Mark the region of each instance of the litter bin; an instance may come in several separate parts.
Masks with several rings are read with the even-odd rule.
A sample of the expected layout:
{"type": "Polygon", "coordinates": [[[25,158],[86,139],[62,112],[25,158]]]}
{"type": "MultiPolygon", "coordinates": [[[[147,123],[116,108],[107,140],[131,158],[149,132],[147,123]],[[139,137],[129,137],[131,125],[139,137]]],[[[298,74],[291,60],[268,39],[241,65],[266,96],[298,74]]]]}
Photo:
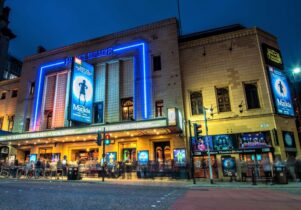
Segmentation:
{"type": "Polygon", "coordinates": [[[67,179],[70,180],[78,180],[80,179],[80,175],[78,169],[78,167],[69,167],[68,170],[67,179]]]}
{"type": "Polygon", "coordinates": [[[286,167],[283,165],[278,165],[280,166],[276,166],[274,167],[275,177],[275,182],[278,184],[288,184],[287,171],[286,167]]]}

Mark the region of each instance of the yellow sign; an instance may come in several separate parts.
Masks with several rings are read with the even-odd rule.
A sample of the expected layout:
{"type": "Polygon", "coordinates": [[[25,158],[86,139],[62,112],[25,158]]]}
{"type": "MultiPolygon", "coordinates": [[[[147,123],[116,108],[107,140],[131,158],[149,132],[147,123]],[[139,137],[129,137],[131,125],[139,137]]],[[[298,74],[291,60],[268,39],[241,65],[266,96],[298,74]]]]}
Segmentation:
{"type": "Polygon", "coordinates": [[[269,48],[267,48],[267,58],[272,61],[279,64],[282,64],[282,60],[280,54],[274,50],[269,48]]]}

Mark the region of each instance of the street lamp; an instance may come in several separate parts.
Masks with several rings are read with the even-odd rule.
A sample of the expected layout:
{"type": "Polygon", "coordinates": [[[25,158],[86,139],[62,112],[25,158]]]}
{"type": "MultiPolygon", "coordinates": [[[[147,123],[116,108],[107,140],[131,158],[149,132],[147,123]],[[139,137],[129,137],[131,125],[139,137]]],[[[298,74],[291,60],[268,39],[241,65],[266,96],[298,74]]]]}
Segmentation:
{"type": "Polygon", "coordinates": [[[295,77],[296,75],[301,73],[301,71],[300,67],[295,67],[292,71],[292,79],[293,79],[292,83],[294,94],[294,102],[296,106],[296,111],[299,126],[298,124],[298,133],[300,133],[301,131],[301,119],[300,106],[299,95],[297,90],[296,81],[296,77],[295,77]]]}
{"type": "MultiPolygon", "coordinates": [[[[293,74],[296,74],[300,73],[301,71],[301,69],[299,67],[295,67],[293,70],[293,74]]],[[[294,76],[295,75],[293,75],[293,76],[294,76]]],[[[294,82],[295,82],[295,81],[294,80],[294,82]]]]}

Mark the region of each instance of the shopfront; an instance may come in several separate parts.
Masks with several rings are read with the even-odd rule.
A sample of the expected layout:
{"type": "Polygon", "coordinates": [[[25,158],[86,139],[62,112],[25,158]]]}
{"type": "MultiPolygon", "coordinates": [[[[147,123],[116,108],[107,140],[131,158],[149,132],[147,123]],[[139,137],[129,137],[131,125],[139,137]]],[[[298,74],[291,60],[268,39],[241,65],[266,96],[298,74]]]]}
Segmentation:
{"type": "MultiPolygon", "coordinates": [[[[272,162],[274,158],[273,155],[274,150],[271,144],[270,138],[270,131],[264,132],[241,133],[237,134],[225,134],[208,136],[209,142],[208,142],[210,149],[213,178],[236,177],[240,177],[240,169],[241,161],[246,162],[248,169],[247,176],[251,177],[253,167],[257,168],[260,175],[264,175],[261,164],[267,157],[272,162]]],[[[194,174],[196,178],[209,178],[209,170],[206,138],[204,137],[197,142],[193,141],[194,157],[193,156],[194,163],[194,174]]]]}

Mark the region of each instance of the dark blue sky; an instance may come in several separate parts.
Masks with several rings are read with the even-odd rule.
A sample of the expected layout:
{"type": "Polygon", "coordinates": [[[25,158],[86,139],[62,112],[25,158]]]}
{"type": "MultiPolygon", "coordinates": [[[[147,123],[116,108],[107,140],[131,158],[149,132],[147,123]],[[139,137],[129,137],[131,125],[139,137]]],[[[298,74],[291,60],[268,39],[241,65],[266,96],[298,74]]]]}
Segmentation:
{"type": "MultiPolygon", "coordinates": [[[[25,56],[34,54],[38,45],[42,45],[47,49],[53,49],[74,43],[108,34],[163,19],[177,16],[177,0],[6,0],[6,5],[11,7],[10,27],[18,37],[10,43],[10,53],[23,60],[25,56]]],[[[277,36],[284,59],[285,65],[287,69],[297,65],[301,65],[301,0],[180,0],[183,34],[195,32],[237,23],[240,23],[248,27],[257,26],[277,36]]]]}

